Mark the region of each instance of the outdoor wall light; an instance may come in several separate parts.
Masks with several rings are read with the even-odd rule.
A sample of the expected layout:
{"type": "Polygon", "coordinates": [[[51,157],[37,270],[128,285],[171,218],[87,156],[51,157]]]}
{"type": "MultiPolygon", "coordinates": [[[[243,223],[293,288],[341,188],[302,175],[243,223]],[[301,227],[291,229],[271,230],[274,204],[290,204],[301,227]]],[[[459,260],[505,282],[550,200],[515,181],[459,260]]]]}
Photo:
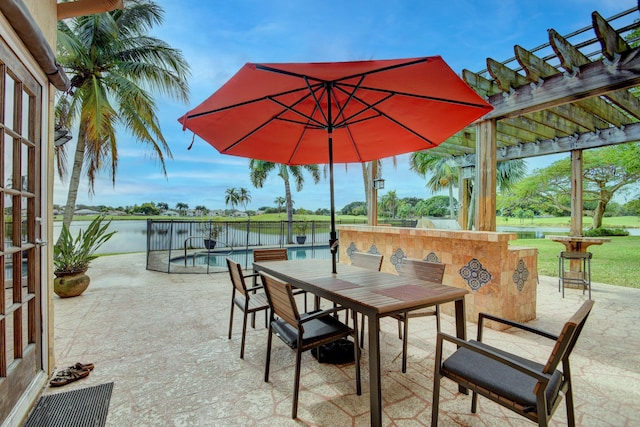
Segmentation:
{"type": "Polygon", "coordinates": [[[54,140],[54,144],[58,147],[63,145],[67,142],[72,139],[72,135],[71,135],[70,131],[62,127],[63,126],[56,125],[55,127],[54,140]]]}
{"type": "Polygon", "coordinates": [[[375,178],[373,181],[373,188],[377,190],[385,189],[384,188],[384,186],[385,180],[381,178],[375,178]]]}

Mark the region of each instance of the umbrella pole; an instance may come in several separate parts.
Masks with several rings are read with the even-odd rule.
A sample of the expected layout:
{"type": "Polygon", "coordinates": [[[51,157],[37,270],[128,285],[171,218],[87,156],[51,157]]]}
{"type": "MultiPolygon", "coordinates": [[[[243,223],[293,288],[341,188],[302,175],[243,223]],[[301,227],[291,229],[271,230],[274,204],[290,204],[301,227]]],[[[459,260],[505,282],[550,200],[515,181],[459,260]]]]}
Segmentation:
{"type": "Polygon", "coordinates": [[[329,149],[329,165],[330,187],[330,211],[331,229],[329,242],[332,259],[332,271],[335,275],[337,272],[337,260],[338,242],[335,225],[335,212],[334,189],[333,164],[333,145],[332,134],[329,133],[328,147],[329,149]]]}

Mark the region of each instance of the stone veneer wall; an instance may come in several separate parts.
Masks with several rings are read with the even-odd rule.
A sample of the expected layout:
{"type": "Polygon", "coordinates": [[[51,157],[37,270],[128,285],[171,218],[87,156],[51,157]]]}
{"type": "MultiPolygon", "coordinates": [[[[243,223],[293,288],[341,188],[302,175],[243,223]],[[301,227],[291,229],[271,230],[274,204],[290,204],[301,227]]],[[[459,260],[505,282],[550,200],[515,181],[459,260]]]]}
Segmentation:
{"type": "MultiPolygon", "coordinates": [[[[397,273],[403,257],[446,263],[443,283],[471,291],[465,300],[467,321],[477,322],[478,312],[485,312],[520,322],[536,319],[537,276],[537,248],[509,246],[508,241],[517,239],[515,233],[486,232],[478,231],[421,229],[383,226],[341,225],[339,229],[341,262],[349,263],[350,255],[355,251],[377,253],[384,255],[382,271],[397,273]]],[[[453,303],[442,305],[442,311],[453,316],[453,303]]],[[[488,326],[502,328],[497,325],[488,326]]]]}

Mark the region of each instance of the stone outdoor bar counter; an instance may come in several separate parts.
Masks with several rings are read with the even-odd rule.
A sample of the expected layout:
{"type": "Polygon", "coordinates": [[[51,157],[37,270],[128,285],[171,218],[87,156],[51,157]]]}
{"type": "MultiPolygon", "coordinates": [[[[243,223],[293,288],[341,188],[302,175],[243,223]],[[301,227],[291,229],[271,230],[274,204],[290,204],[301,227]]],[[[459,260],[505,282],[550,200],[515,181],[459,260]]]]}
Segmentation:
{"type": "MultiPolygon", "coordinates": [[[[355,251],[384,254],[382,271],[397,273],[404,257],[447,264],[442,283],[470,290],[466,299],[466,317],[468,321],[477,322],[478,312],[485,312],[520,322],[536,319],[537,265],[537,249],[509,245],[509,241],[517,238],[515,233],[456,230],[449,230],[359,225],[340,225],[338,229],[340,241],[340,262],[350,264],[350,255],[355,251]]],[[[453,304],[446,304],[441,307],[444,313],[453,315],[453,304]]]]}

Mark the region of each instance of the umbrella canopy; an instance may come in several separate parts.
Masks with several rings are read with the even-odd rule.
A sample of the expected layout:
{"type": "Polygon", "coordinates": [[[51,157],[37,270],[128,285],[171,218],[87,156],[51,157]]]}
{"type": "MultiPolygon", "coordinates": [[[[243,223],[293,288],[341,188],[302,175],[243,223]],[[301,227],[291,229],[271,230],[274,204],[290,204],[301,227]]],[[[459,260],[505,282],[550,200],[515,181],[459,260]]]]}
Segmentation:
{"type": "Polygon", "coordinates": [[[192,131],[217,149],[220,153],[290,165],[330,164],[331,230],[330,242],[332,249],[334,274],[337,248],[333,191],[333,164],[371,161],[400,154],[432,148],[491,110],[491,106],[480,97],[438,56],[417,58],[325,63],[294,63],[246,64],[214,94],[179,119],[184,128],[192,131]]]}

